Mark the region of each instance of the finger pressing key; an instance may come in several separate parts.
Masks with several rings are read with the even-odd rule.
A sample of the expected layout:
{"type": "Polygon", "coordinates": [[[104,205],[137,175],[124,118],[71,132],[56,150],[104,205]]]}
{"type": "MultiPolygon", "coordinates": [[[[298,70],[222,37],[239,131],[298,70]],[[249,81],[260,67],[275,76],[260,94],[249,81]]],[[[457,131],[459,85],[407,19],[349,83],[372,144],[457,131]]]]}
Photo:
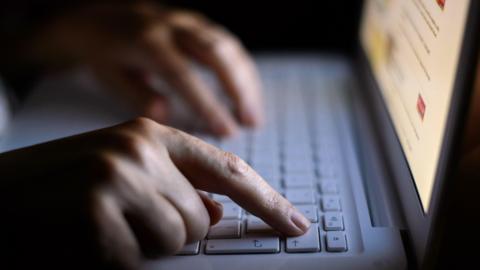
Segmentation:
{"type": "Polygon", "coordinates": [[[265,182],[255,171],[236,155],[222,151],[194,137],[180,131],[168,128],[163,128],[158,131],[166,134],[158,138],[164,138],[163,142],[166,146],[172,159],[176,165],[189,180],[195,188],[211,192],[227,195],[249,212],[261,218],[274,228],[284,234],[293,236],[303,234],[308,230],[310,223],[294,206],[265,182]]]}

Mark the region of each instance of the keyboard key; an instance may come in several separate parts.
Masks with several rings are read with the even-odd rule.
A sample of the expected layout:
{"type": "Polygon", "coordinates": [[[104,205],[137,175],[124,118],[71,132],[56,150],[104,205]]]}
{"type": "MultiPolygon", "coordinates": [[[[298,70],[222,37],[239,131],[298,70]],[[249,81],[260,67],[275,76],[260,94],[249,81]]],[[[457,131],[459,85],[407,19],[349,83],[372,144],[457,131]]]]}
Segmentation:
{"type": "Polygon", "coordinates": [[[311,175],[286,175],[284,181],[286,189],[287,188],[310,188],[314,186],[314,177],[311,175]]]}
{"type": "Polygon", "coordinates": [[[347,250],[347,246],[345,233],[340,231],[333,231],[331,232],[327,232],[326,235],[326,243],[327,251],[332,252],[342,252],[347,250]]]}
{"type": "Polygon", "coordinates": [[[286,251],[291,253],[298,252],[316,252],[320,250],[320,241],[318,228],[318,224],[312,224],[307,232],[303,235],[296,237],[288,237],[286,240],[286,251]]]}
{"type": "Polygon", "coordinates": [[[223,215],[222,219],[241,219],[242,214],[242,210],[240,206],[239,207],[236,203],[230,202],[224,202],[226,203],[222,203],[223,207],[223,215]]]}
{"type": "Polygon", "coordinates": [[[258,168],[261,167],[272,167],[279,168],[280,162],[280,157],[277,153],[272,153],[272,151],[266,152],[257,152],[259,151],[252,153],[251,161],[251,165],[258,168]]]}
{"type": "Polygon", "coordinates": [[[314,167],[312,161],[309,159],[298,159],[296,160],[292,160],[285,162],[284,166],[283,167],[286,173],[292,174],[299,173],[313,173],[314,171],[314,167]]]}
{"type": "Polygon", "coordinates": [[[212,198],[215,200],[222,203],[229,202],[234,202],[227,196],[218,194],[214,194],[213,193],[212,198]]]}
{"type": "Polygon", "coordinates": [[[314,156],[312,147],[309,143],[307,144],[302,144],[300,145],[298,141],[302,139],[297,137],[295,138],[285,138],[285,140],[281,142],[282,148],[284,155],[285,161],[291,163],[289,162],[294,162],[300,160],[299,158],[302,158],[302,160],[307,160],[313,161],[312,157],[314,156]]]}
{"type": "Polygon", "coordinates": [[[268,123],[267,121],[266,125],[268,126],[263,126],[261,131],[255,130],[252,134],[252,145],[257,147],[253,149],[275,148],[278,144],[278,139],[279,139],[278,135],[275,131],[276,127],[272,122],[268,123]]]}
{"type": "Polygon", "coordinates": [[[324,196],[322,199],[322,203],[323,211],[327,212],[328,211],[339,211],[341,210],[340,201],[338,197],[332,196],[324,196]]]}
{"type": "Polygon", "coordinates": [[[277,175],[280,171],[280,166],[277,164],[269,164],[263,163],[265,164],[256,164],[252,165],[253,169],[259,174],[266,177],[267,176],[277,176],[277,175]]]}
{"type": "Polygon", "coordinates": [[[200,240],[196,242],[187,244],[176,254],[179,255],[195,255],[199,253],[200,240]]]}
{"type": "Polygon", "coordinates": [[[325,165],[326,164],[321,164],[320,166],[319,164],[318,172],[321,178],[334,178],[338,175],[337,174],[335,167],[331,164],[325,165]]]}
{"type": "Polygon", "coordinates": [[[296,160],[294,159],[300,160],[298,159],[307,160],[312,160],[313,154],[311,150],[311,146],[307,145],[303,146],[299,146],[298,143],[299,138],[295,138],[294,142],[285,141],[285,144],[284,153],[288,160],[296,160]]]}
{"type": "Polygon", "coordinates": [[[276,145],[263,145],[259,146],[257,145],[252,145],[251,154],[251,158],[252,164],[256,165],[258,164],[273,163],[279,165],[280,163],[280,150],[278,146],[276,145]]]}
{"type": "Polygon", "coordinates": [[[314,205],[295,205],[296,208],[308,219],[312,222],[318,222],[318,218],[317,207],[314,205]]]}
{"type": "Polygon", "coordinates": [[[299,189],[287,189],[285,193],[285,196],[287,200],[294,204],[314,204],[315,202],[315,194],[313,190],[311,189],[306,189],[303,188],[299,189]]]}
{"type": "Polygon", "coordinates": [[[267,232],[272,233],[276,233],[274,229],[269,225],[266,223],[261,219],[255,216],[249,216],[247,220],[247,233],[263,233],[267,232]]]}
{"type": "Polygon", "coordinates": [[[237,220],[221,220],[220,222],[210,227],[207,237],[209,239],[221,239],[234,238],[238,238],[240,237],[241,229],[241,221],[237,220]]]}
{"type": "Polygon", "coordinates": [[[252,236],[246,236],[245,238],[237,239],[223,239],[207,240],[206,246],[205,250],[206,254],[234,254],[257,253],[278,253],[280,250],[280,242],[278,237],[252,236]]]}
{"type": "Polygon", "coordinates": [[[221,141],[220,145],[222,149],[227,149],[228,151],[233,150],[243,149],[246,148],[247,144],[247,139],[248,135],[246,131],[244,130],[240,130],[236,135],[225,140],[221,141]]]}
{"type": "Polygon", "coordinates": [[[324,180],[320,182],[320,187],[322,194],[331,194],[333,195],[338,193],[337,183],[334,181],[324,180]]]}
{"type": "Polygon", "coordinates": [[[343,218],[341,214],[337,212],[326,212],[324,216],[324,230],[327,231],[340,231],[344,229],[343,218]]]}

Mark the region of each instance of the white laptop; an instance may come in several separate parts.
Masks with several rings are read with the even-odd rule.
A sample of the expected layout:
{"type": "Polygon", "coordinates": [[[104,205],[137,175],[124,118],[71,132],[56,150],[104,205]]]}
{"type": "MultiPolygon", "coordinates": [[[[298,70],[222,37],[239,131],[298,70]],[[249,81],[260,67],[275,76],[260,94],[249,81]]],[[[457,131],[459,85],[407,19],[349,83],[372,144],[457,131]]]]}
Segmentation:
{"type": "MultiPolygon", "coordinates": [[[[310,230],[303,236],[288,238],[279,235],[261,220],[243,210],[226,196],[211,195],[224,204],[224,218],[212,228],[204,240],[186,245],[179,255],[146,263],[145,269],[239,269],[403,269],[433,265],[437,249],[430,244],[438,238],[438,218],[446,179],[450,172],[456,133],[462,123],[462,108],[466,103],[474,65],[474,29],[480,10],[478,1],[460,0],[366,0],[359,32],[359,51],[356,59],[331,54],[264,54],[255,56],[264,83],[267,123],[261,130],[243,130],[237,137],[227,140],[218,140],[203,134],[199,136],[225,150],[233,152],[247,161],[276,189],[299,208],[313,222],[310,230]]],[[[0,150],[5,151],[116,124],[135,116],[110,97],[104,96],[87,74],[81,72],[42,83],[33,93],[15,117],[2,140],[0,150]]]]}

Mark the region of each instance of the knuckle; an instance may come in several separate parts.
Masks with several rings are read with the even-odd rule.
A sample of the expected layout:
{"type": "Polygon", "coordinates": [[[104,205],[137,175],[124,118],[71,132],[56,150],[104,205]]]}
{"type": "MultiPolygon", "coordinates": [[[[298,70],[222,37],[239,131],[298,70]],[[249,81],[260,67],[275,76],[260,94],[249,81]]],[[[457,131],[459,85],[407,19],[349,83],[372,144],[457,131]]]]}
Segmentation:
{"type": "Polygon", "coordinates": [[[192,10],[176,9],[177,10],[172,10],[167,14],[166,19],[170,25],[198,25],[205,24],[209,23],[209,20],[202,14],[198,12],[192,10]]]}
{"type": "Polygon", "coordinates": [[[236,52],[237,46],[236,42],[233,40],[229,38],[223,37],[217,37],[207,44],[207,49],[211,50],[214,53],[220,55],[231,55],[236,52]]]}
{"type": "Polygon", "coordinates": [[[87,158],[92,167],[91,170],[95,175],[92,176],[97,177],[104,181],[116,181],[116,179],[119,179],[121,165],[118,159],[114,154],[107,152],[100,152],[92,154],[94,155],[87,158]]]}
{"type": "Polygon", "coordinates": [[[223,152],[223,157],[226,163],[226,168],[228,175],[232,177],[233,178],[238,178],[245,177],[249,171],[249,167],[241,158],[234,154],[230,152],[223,152]]]}
{"type": "Polygon", "coordinates": [[[141,134],[151,134],[157,128],[159,124],[153,120],[149,118],[145,117],[138,117],[130,121],[127,125],[135,132],[141,134]]]}
{"type": "Polygon", "coordinates": [[[208,48],[219,54],[225,54],[230,56],[232,55],[236,55],[240,52],[243,47],[241,42],[236,36],[232,34],[227,30],[220,26],[215,26],[210,28],[211,38],[206,40],[210,41],[204,45],[208,48]]]}
{"type": "Polygon", "coordinates": [[[145,27],[138,37],[139,45],[148,49],[153,49],[153,48],[163,44],[169,40],[170,40],[170,34],[168,28],[164,25],[160,23],[153,23],[146,27],[145,27]]]}
{"type": "Polygon", "coordinates": [[[145,154],[149,151],[150,143],[147,138],[135,133],[131,133],[125,132],[119,134],[116,139],[119,146],[124,153],[130,158],[134,159],[135,161],[142,162],[146,161],[145,154]]]}

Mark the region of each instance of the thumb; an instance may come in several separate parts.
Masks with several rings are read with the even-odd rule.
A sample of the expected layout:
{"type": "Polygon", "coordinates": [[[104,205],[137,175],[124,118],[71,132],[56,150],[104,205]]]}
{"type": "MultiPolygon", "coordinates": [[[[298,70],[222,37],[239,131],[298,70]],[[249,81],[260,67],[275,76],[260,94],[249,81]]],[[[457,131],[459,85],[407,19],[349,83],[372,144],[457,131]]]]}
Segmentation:
{"type": "Polygon", "coordinates": [[[214,225],[219,222],[223,215],[223,208],[222,204],[214,200],[208,196],[208,194],[202,191],[198,191],[199,194],[208,212],[209,212],[211,225],[214,225]]]}

